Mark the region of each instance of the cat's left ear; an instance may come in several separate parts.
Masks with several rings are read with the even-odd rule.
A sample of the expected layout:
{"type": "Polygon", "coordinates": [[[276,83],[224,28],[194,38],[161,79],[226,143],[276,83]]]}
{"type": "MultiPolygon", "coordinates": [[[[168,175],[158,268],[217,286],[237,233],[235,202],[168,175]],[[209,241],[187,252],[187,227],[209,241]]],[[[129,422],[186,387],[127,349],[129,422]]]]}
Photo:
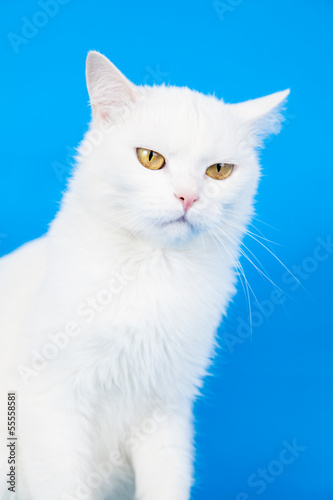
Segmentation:
{"type": "Polygon", "coordinates": [[[281,111],[291,90],[287,89],[260,98],[254,99],[239,103],[229,105],[232,111],[243,123],[247,123],[255,134],[257,134],[262,138],[271,134],[275,134],[279,132],[284,118],[281,111]]]}
{"type": "Polygon", "coordinates": [[[105,56],[95,51],[89,51],[86,62],[86,81],[94,118],[105,123],[111,123],[120,110],[136,100],[135,85],[130,82],[105,56]]]}

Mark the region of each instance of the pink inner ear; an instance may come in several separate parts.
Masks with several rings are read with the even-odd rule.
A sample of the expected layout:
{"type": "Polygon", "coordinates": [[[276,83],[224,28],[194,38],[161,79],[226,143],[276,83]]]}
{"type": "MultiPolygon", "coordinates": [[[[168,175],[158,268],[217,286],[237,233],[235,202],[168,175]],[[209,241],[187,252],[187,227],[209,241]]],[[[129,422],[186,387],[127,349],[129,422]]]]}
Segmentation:
{"type": "Polygon", "coordinates": [[[104,121],[108,121],[109,117],[108,113],[105,111],[100,111],[100,113],[99,113],[101,117],[104,121]]]}
{"type": "Polygon", "coordinates": [[[92,110],[94,115],[99,115],[103,121],[108,121],[108,115],[107,111],[104,110],[104,108],[95,104],[91,104],[92,110]]]}
{"type": "Polygon", "coordinates": [[[88,90],[94,114],[103,121],[110,122],[113,117],[113,112],[111,108],[120,108],[127,104],[136,100],[135,86],[104,56],[96,52],[89,52],[86,65],[86,73],[88,90]]]}

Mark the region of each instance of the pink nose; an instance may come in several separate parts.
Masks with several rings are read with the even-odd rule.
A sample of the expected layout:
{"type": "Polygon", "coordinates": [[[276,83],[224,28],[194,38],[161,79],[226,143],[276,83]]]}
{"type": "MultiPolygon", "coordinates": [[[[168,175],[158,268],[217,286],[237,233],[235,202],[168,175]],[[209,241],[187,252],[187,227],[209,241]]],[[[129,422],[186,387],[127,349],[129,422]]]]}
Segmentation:
{"type": "Polygon", "coordinates": [[[179,195],[175,194],[175,195],[182,203],[185,211],[187,211],[198,199],[199,198],[197,194],[191,195],[193,194],[189,194],[179,195]]]}

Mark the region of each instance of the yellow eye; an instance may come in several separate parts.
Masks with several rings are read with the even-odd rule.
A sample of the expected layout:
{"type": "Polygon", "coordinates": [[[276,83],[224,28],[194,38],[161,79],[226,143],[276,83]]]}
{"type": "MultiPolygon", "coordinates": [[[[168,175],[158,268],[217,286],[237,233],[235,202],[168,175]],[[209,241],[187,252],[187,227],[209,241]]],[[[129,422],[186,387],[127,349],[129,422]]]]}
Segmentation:
{"type": "Polygon", "coordinates": [[[163,156],[156,152],[155,151],[141,148],[137,148],[137,155],[138,159],[143,166],[149,169],[153,170],[157,170],[161,169],[164,165],[165,164],[165,160],[163,156]]]}
{"type": "Polygon", "coordinates": [[[214,164],[207,168],[206,173],[208,176],[212,178],[217,180],[221,180],[225,179],[230,176],[235,166],[234,164],[230,163],[216,163],[218,164],[214,164]]]}

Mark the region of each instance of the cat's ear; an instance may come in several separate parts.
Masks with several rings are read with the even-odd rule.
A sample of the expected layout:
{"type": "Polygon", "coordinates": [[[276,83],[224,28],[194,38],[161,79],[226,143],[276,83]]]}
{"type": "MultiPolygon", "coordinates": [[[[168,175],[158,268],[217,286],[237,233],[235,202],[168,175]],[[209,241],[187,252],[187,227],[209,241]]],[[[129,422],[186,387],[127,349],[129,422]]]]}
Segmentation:
{"type": "Polygon", "coordinates": [[[275,134],[279,132],[284,118],[281,111],[291,90],[287,89],[260,98],[254,99],[239,103],[228,105],[231,107],[232,111],[243,123],[247,123],[251,128],[254,133],[263,138],[271,134],[275,134]]]}
{"type": "Polygon", "coordinates": [[[102,120],[105,123],[111,123],[118,111],[136,100],[136,96],[135,85],[130,82],[105,56],[95,51],[89,51],[86,62],[86,81],[94,118],[98,121],[102,120]]]}

